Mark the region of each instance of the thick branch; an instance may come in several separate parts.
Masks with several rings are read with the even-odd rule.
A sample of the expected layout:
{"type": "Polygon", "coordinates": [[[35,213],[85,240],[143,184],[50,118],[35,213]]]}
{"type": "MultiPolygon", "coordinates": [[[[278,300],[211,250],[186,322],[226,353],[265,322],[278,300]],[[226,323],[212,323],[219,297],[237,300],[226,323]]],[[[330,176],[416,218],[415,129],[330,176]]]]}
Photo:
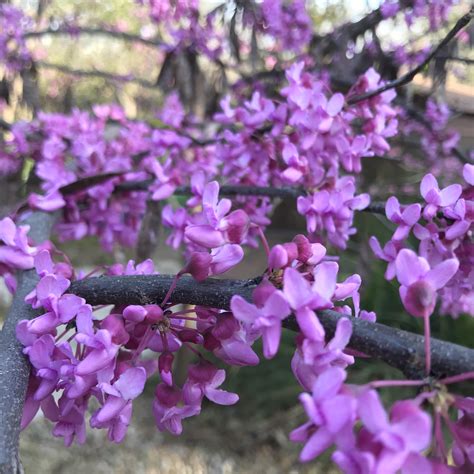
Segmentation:
{"type": "MultiPolygon", "coordinates": [[[[383,361],[399,369],[409,378],[424,378],[424,337],[377,323],[372,323],[352,317],[353,332],[350,342],[350,347],[383,361]]],[[[160,303],[166,294],[174,277],[169,275],[147,275],[143,276],[105,276],[76,281],[71,286],[69,291],[86,299],[88,303],[93,305],[112,304],[145,304],[160,303]]],[[[190,277],[181,277],[170,299],[175,304],[193,304],[225,309],[229,309],[232,296],[238,294],[250,302],[255,280],[226,280],[208,279],[200,284],[190,277]]],[[[432,376],[439,377],[456,375],[474,369],[474,350],[432,338],[432,376]]],[[[339,319],[346,316],[334,311],[320,311],[320,318],[329,338],[333,335],[339,319]]],[[[289,329],[298,330],[296,322],[291,316],[283,324],[289,329]]]]}
{"type": "MultiPolygon", "coordinates": [[[[23,319],[29,319],[38,315],[30,306],[24,303],[24,298],[36,285],[39,279],[35,269],[19,272],[17,279],[17,290],[14,296],[13,302],[0,335],[0,474],[9,474],[21,472],[21,467],[18,456],[18,444],[21,418],[30,370],[30,366],[22,352],[23,347],[16,337],[15,329],[18,322],[23,319]]],[[[54,215],[50,213],[35,212],[23,222],[32,226],[28,236],[36,243],[41,243],[48,239],[54,219],[54,215]]]]}
{"type": "MultiPolygon", "coordinates": [[[[276,187],[271,187],[244,185],[224,185],[220,187],[219,195],[224,196],[258,196],[276,198],[296,198],[300,196],[305,196],[309,193],[301,188],[288,186],[276,187]]],[[[115,189],[119,192],[130,191],[147,191],[153,182],[153,179],[141,181],[128,181],[118,184],[115,189]]],[[[385,213],[385,203],[378,202],[374,202],[362,211],[383,214],[385,213]]],[[[178,186],[172,194],[180,196],[189,196],[193,194],[190,186],[178,186]]]]}
{"type": "Polygon", "coordinates": [[[425,67],[437,54],[443,48],[455,37],[457,33],[470,23],[474,15],[474,8],[471,8],[470,12],[465,15],[457,21],[455,25],[444,38],[430,53],[425,59],[425,60],[416,67],[394,81],[389,82],[377,89],[348,99],[347,103],[351,105],[378,95],[388,90],[402,86],[412,81],[415,76],[425,68],[425,67]]]}

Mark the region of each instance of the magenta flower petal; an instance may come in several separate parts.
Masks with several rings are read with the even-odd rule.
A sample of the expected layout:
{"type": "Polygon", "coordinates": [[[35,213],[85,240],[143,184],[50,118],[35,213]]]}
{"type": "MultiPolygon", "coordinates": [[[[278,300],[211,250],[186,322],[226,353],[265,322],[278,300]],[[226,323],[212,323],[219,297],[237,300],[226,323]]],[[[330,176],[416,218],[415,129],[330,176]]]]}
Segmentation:
{"type": "Polygon", "coordinates": [[[226,242],[223,235],[220,231],[216,230],[210,226],[206,225],[188,225],[185,230],[185,236],[193,242],[206,248],[214,248],[219,247],[225,244],[226,242]]]}
{"type": "Polygon", "coordinates": [[[302,450],[300,454],[300,462],[308,462],[316,457],[328,448],[333,443],[334,439],[332,434],[324,427],[318,429],[309,439],[302,450]]]}
{"type": "Polygon", "coordinates": [[[246,301],[245,299],[238,295],[234,295],[231,300],[231,310],[235,317],[237,319],[245,323],[250,324],[254,323],[259,314],[258,308],[254,305],[246,301]]]}
{"type": "Polygon", "coordinates": [[[309,339],[316,341],[320,341],[324,339],[325,332],[318,318],[314,312],[307,307],[303,307],[296,311],[296,318],[299,326],[303,334],[309,339]]]}
{"type": "Polygon", "coordinates": [[[278,350],[282,331],[281,324],[277,323],[263,329],[263,351],[265,358],[269,359],[273,358],[276,354],[278,350]]]}
{"type": "Polygon", "coordinates": [[[455,203],[459,198],[462,192],[462,187],[458,184],[453,184],[441,190],[440,195],[441,200],[440,203],[441,206],[449,206],[455,203]]]}
{"type": "Polygon", "coordinates": [[[459,262],[456,258],[452,258],[444,261],[440,263],[426,274],[425,279],[437,290],[445,286],[450,279],[455,275],[459,267],[459,262]]]}
{"type": "Polygon", "coordinates": [[[463,170],[463,176],[465,181],[472,186],[474,186],[474,164],[470,164],[468,163],[464,165],[463,170]]]}
{"type": "Polygon", "coordinates": [[[412,226],[420,219],[421,213],[421,208],[420,204],[416,203],[408,206],[403,210],[402,215],[403,220],[407,225],[412,226]]]}
{"type": "Polygon", "coordinates": [[[389,426],[388,418],[384,408],[380,401],[377,392],[373,390],[367,390],[359,396],[359,401],[358,405],[359,415],[364,425],[370,432],[375,434],[379,431],[386,430],[389,426]]]}
{"type": "Polygon", "coordinates": [[[313,297],[310,283],[296,270],[292,268],[287,268],[284,273],[284,293],[287,301],[293,309],[297,309],[309,303],[313,297]]]}
{"type": "Polygon", "coordinates": [[[430,269],[428,262],[423,257],[418,257],[416,253],[408,249],[402,249],[397,256],[396,261],[396,265],[397,277],[400,283],[403,285],[409,286],[410,285],[425,275],[430,269]]]}
{"type": "Polygon", "coordinates": [[[142,367],[135,367],[129,369],[122,373],[118,380],[114,383],[114,387],[121,393],[122,397],[126,400],[132,400],[138,397],[143,391],[146,380],[146,370],[142,367]]]}
{"type": "Polygon", "coordinates": [[[420,187],[420,191],[422,196],[426,199],[427,196],[430,191],[434,189],[434,190],[438,191],[439,190],[438,183],[435,177],[431,174],[426,174],[428,175],[425,175],[421,182],[420,187]]]}
{"type": "Polygon", "coordinates": [[[326,110],[329,115],[333,117],[337,115],[342,109],[344,104],[344,96],[340,93],[335,93],[329,100],[326,107],[326,110]]]}

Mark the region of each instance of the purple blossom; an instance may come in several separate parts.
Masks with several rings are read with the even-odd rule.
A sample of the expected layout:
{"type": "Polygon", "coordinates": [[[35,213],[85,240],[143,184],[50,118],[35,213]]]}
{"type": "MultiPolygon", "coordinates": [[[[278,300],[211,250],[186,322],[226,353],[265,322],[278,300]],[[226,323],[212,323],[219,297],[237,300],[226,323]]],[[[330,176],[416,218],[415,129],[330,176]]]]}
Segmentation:
{"type": "Polygon", "coordinates": [[[406,239],[411,229],[418,221],[421,215],[421,206],[418,204],[414,204],[407,206],[402,210],[401,210],[399,202],[397,198],[392,196],[387,200],[385,209],[386,211],[387,218],[398,226],[392,238],[393,240],[398,241],[406,239]]]}
{"type": "Polygon", "coordinates": [[[312,394],[304,393],[299,398],[309,419],[305,424],[292,431],[289,438],[293,441],[306,443],[300,454],[300,461],[305,462],[310,461],[334,444],[342,443],[352,429],[356,416],[357,403],[355,398],[343,391],[343,383],[346,377],[345,371],[339,368],[334,367],[328,369],[319,376],[312,388],[312,394]]]}
{"type": "Polygon", "coordinates": [[[440,207],[445,207],[450,206],[456,203],[460,196],[463,188],[458,184],[453,184],[441,190],[435,177],[431,174],[427,174],[423,179],[420,185],[420,190],[421,194],[427,203],[423,210],[423,216],[428,220],[432,219],[435,215],[440,207]]]}
{"type": "Polygon", "coordinates": [[[269,359],[275,356],[278,350],[281,334],[281,321],[290,314],[290,308],[282,292],[275,290],[266,300],[263,306],[259,307],[249,303],[240,296],[233,296],[231,303],[231,309],[235,317],[243,323],[250,326],[251,330],[261,332],[263,339],[263,346],[264,356],[269,359]]]}
{"type": "Polygon", "coordinates": [[[123,372],[113,384],[105,383],[100,384],[99,386],[105,396],[105,401],[102,407],[94,413],[91,419],[91,426],[98,428],[108,427],[109,431],[109,439],[118,443],[122,441],[125,436],[127,428],[130,422],[132,407],[132,401],[140,395],[143,391],[147,376],[144,368],[140,367],[132,367],[123,372]]]}
{"type": "Polygon", "coordinates": [[[455,274],[459,268],[459,264],[458,260],[454,258],[446,260],[440,263],[432,269],[427,261],[422,257],[418,257],[413,251],[406,249],[402,249],[397,256],[396,263],[397,278],[400,283],[400,295],[403,303],[408,312],[414,316],[421,317],[425,317],[429,316],[433,313],[437,299],[437,290],[443,288],[446,284],[455,274]]]}
{"type": "Polygon", "coordinates": [[[236,404],[239,398],[237,394],[231,393],[218,388],[225,381],[225,370],[215,368],[211,363],[199,362],[201,363],[189,367],[188,372],[188,378],[183,387],[183,393],[185,402],[190,405],[200,405],[204,396],[215,403],[222,405],[231,405],[236,404]]]}

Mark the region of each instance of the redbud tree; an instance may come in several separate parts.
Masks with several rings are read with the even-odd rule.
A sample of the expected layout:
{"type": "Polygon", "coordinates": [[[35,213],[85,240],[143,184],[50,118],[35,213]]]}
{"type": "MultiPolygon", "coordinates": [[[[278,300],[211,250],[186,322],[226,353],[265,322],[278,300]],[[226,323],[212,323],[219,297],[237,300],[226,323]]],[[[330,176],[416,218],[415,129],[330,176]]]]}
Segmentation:
{"type": "Polygon", "coordinates": [[[300,461],[312,462],[329,449],[334,463],[345,473],[389,473],[474,472],[474,398],[466,395],[466,385],[474,376],[474,350],[431,337],[430,326],[435,315],[455,322],[462,315],[474,316],[474,167],[471,154],[459,146],[459,134],[445,127],[450,114],[439,93],[422,103],[413,100],[409,87],[416,74],[434,69],[439,92],[454,63],[473,61],[456,55],[468,42],[472,9],[454,0],[387,0],[359,20],[321,29],[314,15],[317,4],[300,0],[240,0],[216,2],[212,9],[197,0],[139,0],[135,3],[133,28],[123,22],[95,25],[81,23],[81,15],[50,16],[23,10],[7,2],[0,3],[0,113],[7,110],[14,82],[22,78],[27,116],[0,121],[0,178],[21,185],[22,199],[4,208],[0,228],[0,274],[14,299],[0,334],[0,473],[21,472],[17,439],[39,410],[51,423],[53,436],[62,437],[66,446],[84,443],[89,429],[104,429],[111,442],[120,443],[126,435],[134,403],[149,382],[155,391],[151,409],[158,429],[178,436],[185,429],[186,419],[200,414],[204,399],[223,406],[238,403],[239,395],[225,390],[226,368],[251,366],[278,354],[282,330],[295,332],[291,370],[301,387],[300,400],[308,420],[288,434],[291,441],[301,443],[300,461]],[[422,322],[423,335],[376,322],[377,314],[360,306],[365,284],[359,274],[347,274],[340,259],[356,234],[355,213],[375,213],[392,234],[387,240],[370,237],[371,258],[384,261],[386,284],[396,285],[405,313],[422,322]],[[162,98],[146,107],[153,113],[129,117],[121,106],[99,101],[88,110],[74,108],[67,113],[49,112],[39,98],[38,77],[50,69],[72,78],[100,77],[118,88],[133,82],[142,90],[158,90],[162,98]],[[52,36],[121,41],[160,70],[156,80],[145,79],[133,70],[121,75],[98,69],[79,69],[48,62],[43,40],[52,36]],[[105,252],[135,246],[137,259],[98,268],[87,274],[72,264],[61,243],[93,236],[105,252]],[[276,203],[286,199],[306,221],[306,231],[271,247],[266,235],[276,203]],[[365,167],[386,160],[396,161],[422,178],[393,184],[383,202],[380,187],[363,179],[365,167]],[[345,380],[361,358],[381,361],[400,370],[400,379],[367,380],[359,386],[345,380]],[[185,262],[175,275],[159,274],[160,262],[151,260],[158,224],[167,229],[166,242],[185,262]],[[241,281],[225,275],[244,260],[247,248],[262,247],[267,265],[241,281]],[[180,351],[193,354],[184,383],[178,382],[174,364],[180,351]],[[412,397],[400,399],[388,407],[382,392],[412,386],[412,397]]]}

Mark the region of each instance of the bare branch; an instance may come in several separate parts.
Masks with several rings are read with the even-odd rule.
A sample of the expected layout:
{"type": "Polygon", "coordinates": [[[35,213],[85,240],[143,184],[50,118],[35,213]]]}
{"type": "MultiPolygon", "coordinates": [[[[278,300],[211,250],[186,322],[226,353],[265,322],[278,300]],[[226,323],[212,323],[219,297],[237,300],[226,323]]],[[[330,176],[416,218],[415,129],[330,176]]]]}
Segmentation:
{"type": "MultiPolygon", "coordinates": [[[[408,378],[424,378],[424,337],[395,328],[350,317],[353,327],[353,332],[350,342],[351,348],[365,353],[401,370],[408,378]]],[[[115,304],[125,305],[134,304],[150,304],[162,302],[174,278],[174,275],[134,275],[130,276],[102,276],[73,282],[69,291],[85,299],[91,305],[115,304]]],[[[200,283],[189,277],[181,277],[170,299],[174,304],[185,304],[200,305],[224,309],[229,309],[232,296],[239,295],[249,301],[255,286],[255,280],[228,280],[208,279],[200,283]]],[[[474,350],[432,338],[432,375],[437,378],[454,375],[473,370],[474,365],[474,350]]],[[[348,316],[331,310],[318,312],[321,322],[329,337],[333,336],[338,320],[348,316]]],[[[297,331],[298,327],[295,319],[291,317],[284,321],[284,327],[297,331]]]]}
{"type": "Polygon", "coordinates": [[[120,75],[97,70],[90,70],[76,69],[68,66],[50,63],[43,61],[36,61],[35,65],[42,68],[56,70],[66,74],[68,74],[80,77],[97,77],[112,81],[122,82],[135,83],[145,88],[152,89],[157,89],[156,83],[129,75],[120,75]]]}
{"type": "Polygon", "coordinates": [[[130,33],[98,28],[78,27],[73,26],[69,28],[53,29],[49,28],[44,30],[27,32],[22,36],[26,39],[31,38],[39,38],[45,36],[68,36],[75,37],[79,35],[104,36],[118,39],[130,42],[134,42],[143,44],[147,46],[154,47],[163,46],[163,42],[156,39],[149,39],[130,33]]]}
{"type": "Polygon", "coordinates": [[[430,53],[425,59],[425,60],[416,67],[396,80],[389,82],[379,88],[357,96],[355,96],[347,100],[347,103],[351,105],[378,95],[388,90],[402,86],[412,81],[415,76],[424,69],[427,64],[435,57],[437,53],[451,41],[455,37],[457,33],[470,23],[474,15],[474,6],[470,11],[457,21],[455,25],[444,38],[430,53]]]}

